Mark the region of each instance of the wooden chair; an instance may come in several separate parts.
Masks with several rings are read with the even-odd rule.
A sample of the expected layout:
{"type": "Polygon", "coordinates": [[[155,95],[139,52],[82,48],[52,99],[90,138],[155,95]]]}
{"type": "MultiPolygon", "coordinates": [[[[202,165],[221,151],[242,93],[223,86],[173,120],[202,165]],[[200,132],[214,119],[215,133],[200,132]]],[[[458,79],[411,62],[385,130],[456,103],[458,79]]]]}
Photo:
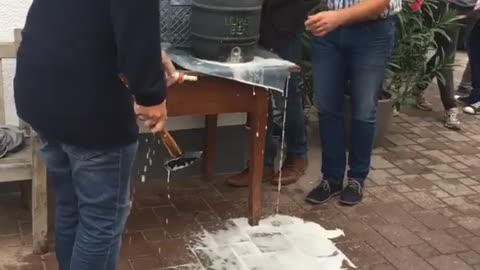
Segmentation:
{"type": "MultiPolygon", "coordinates": [[[[31,202],[32,220],[33,252],[36,254],[43,254],[48,252],[47,240],[48,226],[47,186],[47,171],[45,165],[39,157],[39,140],[35,133],[22,121],[20,121],[20,128],[26,133],[26,143],[23,149],[16,153],[11,154],[0,160],[0,183],[5,182],[27,181],[32,180],[31,202]]],[[[21,29],[15,29],[15,41],[12,43],[0,43],[0,124],[5,124],[5,107],[4,92],[3,88],[4,84],[2,68],[2,60],[16,58],[16,52],[21,39],[21,29]]],[[[26,189],[22,189],[22,194],[25,190],[26,189]]]]}

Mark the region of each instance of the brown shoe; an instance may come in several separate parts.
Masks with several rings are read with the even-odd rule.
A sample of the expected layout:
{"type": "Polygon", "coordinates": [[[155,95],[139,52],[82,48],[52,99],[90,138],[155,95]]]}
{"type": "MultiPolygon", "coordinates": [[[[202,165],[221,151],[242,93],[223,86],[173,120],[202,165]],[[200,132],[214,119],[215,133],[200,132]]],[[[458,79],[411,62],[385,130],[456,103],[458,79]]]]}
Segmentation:
{"type": "MultiPolygon", "coordinates": [[[[305,174],[306,169],[308,165],[308,159],[301,159],[297,158],[295,159],[291,158],[287,158],[284,163],[282,169],[282,177],[281,181],[282,185],[289,185],[297,182],[301,176],[305,174]]],[[[280,176],[278,172],[271,181],[271,184],[278,185],[280,176]]]]}
{"type": "MultiPolygon", "coordinates": [[[[246,169],[238,174],[228,177],[225,182],[227,184],[236,187],[247,187],[249,184],[249,168],[246,169]]],[[[263,178],[262,181],[265,182],[272,181],[274,174],[274,170],[271,168],[264,168],[263,178]]]]}

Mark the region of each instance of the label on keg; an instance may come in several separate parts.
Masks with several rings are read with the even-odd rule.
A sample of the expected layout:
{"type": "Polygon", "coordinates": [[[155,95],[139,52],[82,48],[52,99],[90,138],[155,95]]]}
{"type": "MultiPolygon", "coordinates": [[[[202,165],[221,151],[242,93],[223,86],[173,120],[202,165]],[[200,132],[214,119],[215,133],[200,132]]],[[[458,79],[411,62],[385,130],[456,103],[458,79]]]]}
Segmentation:
{"type": "Polygon", "coordinates": [[[245,35],[248,33],[248,28],[250,24],[250,22],[248,18],[239,16],[226,16],[225,19],[225,25],[227,28],[230,36],[235,37],[237,37],[245,35]]]}

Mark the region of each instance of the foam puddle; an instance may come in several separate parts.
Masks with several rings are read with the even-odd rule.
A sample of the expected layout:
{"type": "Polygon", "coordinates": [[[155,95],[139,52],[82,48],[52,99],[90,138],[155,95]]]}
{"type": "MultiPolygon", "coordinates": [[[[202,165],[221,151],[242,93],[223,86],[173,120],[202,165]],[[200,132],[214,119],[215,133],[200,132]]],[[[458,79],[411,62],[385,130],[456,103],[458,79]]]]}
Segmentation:
{"type": "Polygon", "coordinates": [[[281,215],[276,215],[260,221],[259,226],[251,227],[246,218],[242,218],[230,220],[224,228],[213,233],[204,231],[198,234],[195,242],[192,246],[196,254],[209,270],[290,270],[294,269],[303,270],[341,270],[344,265],[357,268],[335,245],[331,240],[345,234],[340,230],[327,230],[315,223],[305,221],[299,218],[281,215]]]}

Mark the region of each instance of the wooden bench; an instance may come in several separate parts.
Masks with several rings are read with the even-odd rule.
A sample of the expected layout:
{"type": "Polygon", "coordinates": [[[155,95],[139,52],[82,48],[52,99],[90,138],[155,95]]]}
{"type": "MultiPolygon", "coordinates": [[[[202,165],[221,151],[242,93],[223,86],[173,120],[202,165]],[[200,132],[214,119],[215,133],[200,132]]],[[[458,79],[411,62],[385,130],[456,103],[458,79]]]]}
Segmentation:
{"type": "MultiPolygon", "coordinates": [[[[32,180],[31,191],[31,199],[33,246],[33,252],[36,254],[43,254],[48,252],[47,240],[48,226],[47,186],[47,171],[45,166],[39,157],[39,142],[38,138],[23,121],[20,121],[20,128],[26,133],[26,142],[24,148],[17,152],[0,159],[0,183],[7,182],[28,181],[32,180]]],[[[0,43],[0,125],[5,124],[6,120],[5,113],[6,109],[4,96],[3,61],[5,59],[12,59],[16,58],[16,52],[21,39],[21,30],[16,29],[15,32],[15,41],[10,43],[0,43]]],[[[22,194],[25,193],[25,188],[22,188],[22,194]]],[[[26,198],[25,194],[21,196],[26,198]]]]}

